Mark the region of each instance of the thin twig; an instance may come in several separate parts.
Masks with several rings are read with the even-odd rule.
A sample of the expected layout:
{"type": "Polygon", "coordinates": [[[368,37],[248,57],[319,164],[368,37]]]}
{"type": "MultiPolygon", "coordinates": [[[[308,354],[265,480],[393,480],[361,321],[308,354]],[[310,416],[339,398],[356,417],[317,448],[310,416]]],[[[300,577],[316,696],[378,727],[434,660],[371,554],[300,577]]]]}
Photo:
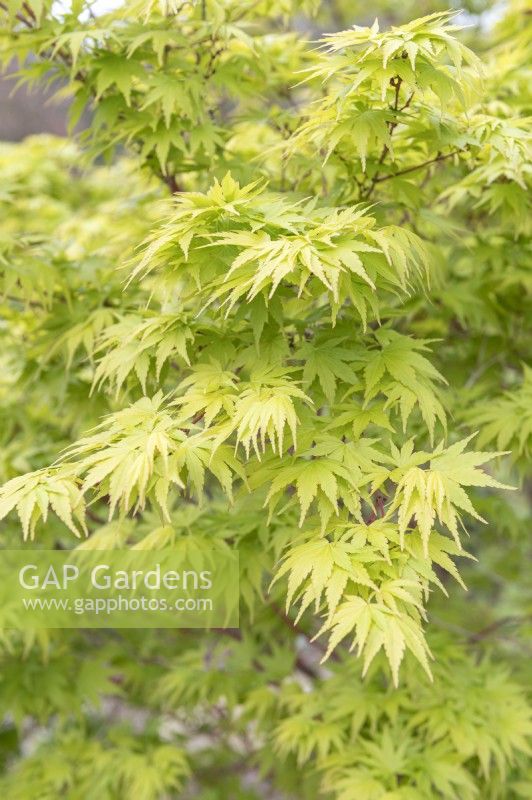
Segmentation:
{"type": "Polygon", "coordinates": [[[460,153],[461,151],[457,149],[447,154],[441,154],[431,159],[414,166],[401,170],[395,173],[391,173],[383,176],[374,178],[374,184],[392,179],[418,170],[439,162],[443,161],[460,153]]]}

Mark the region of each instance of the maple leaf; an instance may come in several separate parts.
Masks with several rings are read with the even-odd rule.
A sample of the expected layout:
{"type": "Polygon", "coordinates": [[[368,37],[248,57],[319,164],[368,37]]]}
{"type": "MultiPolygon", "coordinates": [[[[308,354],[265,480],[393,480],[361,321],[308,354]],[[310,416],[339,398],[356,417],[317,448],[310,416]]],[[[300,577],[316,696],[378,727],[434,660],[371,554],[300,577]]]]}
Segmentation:
{"type": "Polygon", "coordinates": [[[485,522],[475,510],[467,494],[462,487],[491,487],[509,489],[513,488],[502,483],[479,467],[497,457],[501,453],[464,452],[466,446],[474,434],[444,449],[442,442],[428,459],[421,455],[422,459],[429,462],[428,468],[422,469],[418,466],[399,467],[390,477],[398,480],[395,497],[386,514],[390,515],[398,509],[399,530],[403,537],[413,518],[421,533],[425,554],[428,555],[429,538],[436,518],[450,530],[459,548],[461,547],[458,526],[461,511],[465,511],[479,521],[485,522]]]}

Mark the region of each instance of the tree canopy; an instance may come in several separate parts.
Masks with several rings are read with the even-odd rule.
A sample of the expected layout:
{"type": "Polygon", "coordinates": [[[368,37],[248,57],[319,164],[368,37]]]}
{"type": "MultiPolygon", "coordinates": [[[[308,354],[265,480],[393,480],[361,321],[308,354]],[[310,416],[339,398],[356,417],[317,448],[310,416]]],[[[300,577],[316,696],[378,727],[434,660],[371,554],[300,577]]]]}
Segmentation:
{"type": "Polygon", "coordinates": [[[375,3],[380,19],[367,23],[365,4],[308,0],[134,0],[99,14],[91,2],[0,1],[2,61],[18,63],[18,83],[53,86],[70,104],[70,136],[39,136],[0,145],[0,539],[2,548],[162,549],[238,550],[240,561],[241,628],[212,631],[4,631],[0,642],[1,758],[6,766],[0,787],[9,800],[97,798],[101,800],[278,800],[518,800],[532,795],[529,745],[532,721],[525,691],[530,678],[529,528],[532,497],[532,273],[530,255],[530,11],[522,0],[508,0],[499,19],[484,21],[482,1],[459,14],[440,3],[405,4],[375,3]]]}

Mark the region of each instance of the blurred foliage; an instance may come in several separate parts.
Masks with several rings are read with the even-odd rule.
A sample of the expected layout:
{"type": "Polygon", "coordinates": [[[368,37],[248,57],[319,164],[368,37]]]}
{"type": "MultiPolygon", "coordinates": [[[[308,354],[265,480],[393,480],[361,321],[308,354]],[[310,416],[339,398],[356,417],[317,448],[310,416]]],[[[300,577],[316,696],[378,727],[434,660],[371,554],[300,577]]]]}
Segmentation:
{"type": "Polygon", "coordinates": [[[4,64],[18,58],[20,83],[52,86],[70,102],[72,124],[88,113],[88,130],[64,140],[43,136],[0,146],[0,532],[2,547],[171,548],[182,542],[239,549],[241,568],[241,628],[237,631],[2,631],[0,642],[0,788],[9,800],[167,800],[289,800],[514,800],[531,797],[529,685],[531,601],[529,583],[532,474],[530,187],[530,12],[520,0],[500,6],[472,0],[455,16],[440,2],[361,3],[134,0],[109,13],[93,15],[90,3],[3,2],[0,50],[4,64]]]}

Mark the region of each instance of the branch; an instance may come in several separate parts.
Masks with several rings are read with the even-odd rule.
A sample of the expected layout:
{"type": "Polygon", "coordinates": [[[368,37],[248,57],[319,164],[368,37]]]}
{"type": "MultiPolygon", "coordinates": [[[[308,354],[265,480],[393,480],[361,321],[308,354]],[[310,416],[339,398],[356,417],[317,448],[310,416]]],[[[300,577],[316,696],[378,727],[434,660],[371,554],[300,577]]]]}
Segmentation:
{"type": "Polygon", "coordinates": [[[373,180],[375,184],[398,177],[399,176],[419,170],[438,162],[443,161],[460,153],[462,151],[458,149],[446,154],[441,154],[431,159],[414,166],[401,170],[395,173],[391,173],[380,177],[375,177],[373,180]]]}
{"type": "MultiPolygon", "coordinates": [[[[155,174],[167,185],[171,193],[174,194],[184,191],[184,189],[177,179],[175,175],[160,173],[154,169],[155,174]]],[[[27,7],[27,4],[23,4],[23,8],[30,17],[29,19],[19,12],[15,15],[19,22],[25,26],[28,30],[33,31],[38,27],[36,18],[31,9],[27,7]]],[[[68,69],[72,71],[73,63],[70,54],[60,47],[55,53],[55,59],[68,69]]],[[[74,78],[84,84],[86,77],[81,71],[77,71],[74,76],[74,78]]],[[[8,5],[4,2],[0,2],[0,8],[8,14],[8,5]]],[[[53,60],[54,56],[50,53],[43,53],[51,60],[53,60]]],[[[213,59],[211,54],[211,60],[213,59]]]]}
{"type": "MultiPolygon", "coordinates": [[[[390,84],[395,88],[394,101],[391,110],[397,113],[401,113],[409,107],[414,96],[414,92],[411,93],[403,105],[399,107],[400,88],[402,84],[401,76],[397,75],[390,79],[390,84]]],[[[361,191],[360,195],[361,199],[367,200],[370,196],[379,180],[379,171],[378,168],[365,192],[361,191]]],[[[388,131],[390,139],[399,123],[398,118],[388,122],[388,131]]],[[[385,143],[378,161],[379,166],[383,163],[389,151],[389,146],[385,143]]]]}
{"type": "Polygon", "coordinates": [[[498,631],[499,629],[509,625],[516,625],[523,624],[527,619],[532,618],[532,615],[525,615],[524,617],[514,616],[507,616],[499,619],[477,632],[470,635],[469,638],[469,643],[478,642],[498,631]]]}
{"type": "MultiPolygon", "coordinates": [[[[20,13],[15,13],[15,18],[19,21],[26,27],[33,31],[34,25],[26,18],[20,13]]],[[[9,14],[9,10],[7,5],[3,1],[0,5],[0,9],[4,10],[5,12],[9,14]]]]}
{"type": "Polygon", "coordinates": [[[86,509],[86,514],[89,519],[95,523],[101,526],[108,524],[108,520],[101,517],[89,508],[86,509]]]}
{"type": "MultiPolygon", "coordinates": [[[[296,655],[295,661],[295,665],[298,670],[314,680],[321,677],[319,673],[315,671],[312,667],[304,662],[299,655],[296,655]]],[[[214,631],[229,637],[238,642],[242,642],[242,638],[239,629],[227,628],[215,628],[214,631]]],[[[264,669],[262,665],[258,660],[254,659],[253,661],[253,665],[260,673],[264,669]]]]}
{"type": "Polygon", "coordinates": [[[172,194],[176,194],[184,191],[183,186],[177,180],[176,176],[173,174],[166,174],[160,173],[160,177],[167,186],[172,194]]]}
{"type": "Polygon", "coordinates": [[[0,300],[14,303],[18,303],[24,306],[29,306],[29,307],[42,309],[44,308],[43,304],[37,301],[27,300],[10,295],[0,295],[0,300]]]}

